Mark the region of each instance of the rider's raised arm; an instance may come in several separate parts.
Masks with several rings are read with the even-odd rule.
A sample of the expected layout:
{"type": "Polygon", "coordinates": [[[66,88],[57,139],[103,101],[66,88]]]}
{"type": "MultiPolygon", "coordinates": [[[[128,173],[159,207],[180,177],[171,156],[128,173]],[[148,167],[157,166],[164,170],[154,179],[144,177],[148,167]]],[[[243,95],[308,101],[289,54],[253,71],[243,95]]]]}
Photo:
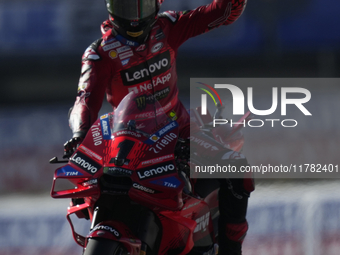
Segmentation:
{"type": "Polygon", "coordinates": [[[172,35],[169,38],[169,43],[175,48],[179,47],[183,43],[188,39],[195,36],[202,34],[209,31],[222,25],[228,25],[232,23],[238,19],[242,13],[246,5],[247,0],[214,0],[213,2],[207,5],[199,7],[193,10],[187,11],[176,12],[170,11],[160,14],[160,16],[165,16],[169,18],[173,23],[173,27],[171,31],[172,35]]]}
{"type": "Polygon", "coordinates": [[[101,107],[107,86],[109,83],[110,75],[109,67],[101,57],[98,52],[97,49],[102,40],[100,39],[91,44],[86,50],[82,58],[82,67],[78,87],[78,94],[74,105],[70,112],[69,119],[70,127],[73,133],[73,137],[84,137],[91,126],[98,117],[98,113],[101,107]]]}

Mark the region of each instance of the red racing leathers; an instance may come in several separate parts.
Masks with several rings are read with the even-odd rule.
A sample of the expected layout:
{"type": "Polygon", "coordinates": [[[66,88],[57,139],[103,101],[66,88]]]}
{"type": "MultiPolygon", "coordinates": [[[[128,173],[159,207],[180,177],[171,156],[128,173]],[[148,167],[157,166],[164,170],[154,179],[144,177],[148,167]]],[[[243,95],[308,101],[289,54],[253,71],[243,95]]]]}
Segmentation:
{"type": "MultiPolygon", "coordinates": [[[[180,136],[184,138],[189,137],[189,124],[190,118],[186,110],[178,99],[176,64],[177,51],[180,45],[190,38],[209,31],[222,25],[228,25],[235,21],[242,13],[246,4],[246,0],[215,0],[210,4],[199,7],[191,11],[177,12],[169,11],[159,14],[155,23],[145,43],[140,45],[135,42],[127,40],[116,33],[113,29],[109,19],[102,24],[103,37],[87,48],[83,56],[81,75],[78,87],[78,96],[69,117],[70,126],[74,137],[83,137],[97,118],[105,93],[110,104],[115,108],[130,91],[140,92],[147,91],[154,95],[168,113],[175,111],[180,128],[180,136]]],[[[220,179],[219,205],[221,214],[219,226],[220,254],[241,254],[241,243],[247,230],[246,214],[248,197],[253,188],[252,184],[249,185],[249,179],[220,179]]],[[[222,155],[218,160],[222,160],[221,164],[229,164],[229,158],[230,150],[220,147],[222,155]]],[[[204,139],[210,138],[198,132],[195,138],[204,139]]],[[[245,159],[237,164],[248,164],[245,159]]],[[[202,156],[210,153],[202,151],[202,156]]],[[[140,101],[145,103],[145,98],[140,101]]]]}
{"type": "Polygon", "coordinates": [[[242,14],[246,4],[246,0],[215,0],[210,4],[199,7],[191,11],[178,12],[170,11],[159,14],[146,43],[141,45],[116,35],[111,29],[111,25],[108,19],[102,26],[103,37],[86,49],[82,59],[82,68],[78,88],[78,95],[73,108],[70,113],[69,121],[74,137],[84,137],[87,131],[97,118],[105,93],[110,104],[115,108],[124,97],[131,91],[148,91],[156,97],[167,112],[174,111],[178,117],[177,121],[182,129],[189,124],[189,115],[178,99],[176,64],[177,51],[180,45],[190,38],[209,31],[219,26],[231,24],[242,14]]]}

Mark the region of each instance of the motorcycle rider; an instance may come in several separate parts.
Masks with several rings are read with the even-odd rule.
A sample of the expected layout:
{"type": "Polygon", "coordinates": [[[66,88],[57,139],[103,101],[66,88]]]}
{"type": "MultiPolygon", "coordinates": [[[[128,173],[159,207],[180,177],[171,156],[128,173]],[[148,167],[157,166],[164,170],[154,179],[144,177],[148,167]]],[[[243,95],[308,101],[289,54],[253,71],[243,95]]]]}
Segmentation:
{"type": "MultiPolygon", "coordinates": [[[[65,143],[64,157],[70,157],[82,141],[91,126],[97,118],[105,93],[108,101],[114,109],[129,92],[133,91],[137,93],[146,90],[153,94],[155,98],[159,101],[167,113],[175,113],[180,127],[180,137],[186,138],[190,136],[189,132],[190,118],[186,110],[178,98],[176,63],[177,51],[180,45],[190,38],[209,31],[222,25],[228,25],[234,22],[242,13],[246,5],[246,0],[216,0],[205,6],[200,6],[194,10],[177,12],[169,11],[158,13],[163,0],[106,0],[106,6],[109,13],[109,19],[103,22],[101,29],[103,36],[88,47],[83,55],[81,74],[78,86],[78,95],[74,104],[69,113],[69,123],[73,133],[73,138],[65,143]]],[[[220,215],[219,230],[219,236],[220,254],[233,255],[241,254],[241,245],[248,228],[246,217],[247,203],[250,192],[254,190],[252,179],[243,178],[241,179],[221,179],[219,198],[220,215]]],[[[248,164],[243,155],[227,149],[216,142],[221,153],[218,154],[221,160],[227,164],[231,162],[237,166],[248,164]]],[[[208,137],[198,132],[191,135],[214,142],[208,137]]],[[[202,148],[198,148],[198,153],[202,155],[210,155],[202,148]]]]}

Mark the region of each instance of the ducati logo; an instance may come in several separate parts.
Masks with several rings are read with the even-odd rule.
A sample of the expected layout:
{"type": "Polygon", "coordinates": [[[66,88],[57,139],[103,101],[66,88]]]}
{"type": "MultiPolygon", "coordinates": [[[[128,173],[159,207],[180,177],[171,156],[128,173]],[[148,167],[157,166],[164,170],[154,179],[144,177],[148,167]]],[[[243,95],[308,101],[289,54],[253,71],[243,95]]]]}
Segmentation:
{"type": "Polygon", "coordinates": [[[156,44],[152,47],[151,52],[154,53],[158,52],[163,46],[163,44],[164,43],[160,42],[156,44]]]}

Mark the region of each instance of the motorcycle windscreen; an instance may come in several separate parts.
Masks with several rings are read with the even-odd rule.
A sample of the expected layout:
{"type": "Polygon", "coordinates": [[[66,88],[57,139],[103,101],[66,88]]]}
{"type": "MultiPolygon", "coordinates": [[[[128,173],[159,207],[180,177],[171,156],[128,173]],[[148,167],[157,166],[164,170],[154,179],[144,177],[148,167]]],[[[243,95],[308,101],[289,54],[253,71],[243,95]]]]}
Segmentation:
{"type": "Polygon", "coordinates": [[[136,130],[150,136],[155,132],[165,126],[171,122],[171,120],[166,114],[163,108],[157,100],[153,95],[146,91],[140,93],[136,93],[131,91],[120,103],[114,113],[114,117],[113,126],[110,128],[115,132],[122,130],[136,130]]]}
{"type": "Polygon", "coordinates": [[[150,15],[156,13],[156,1],[154,0],[110,0],[108,4],[108,8],[111,13],[112,14],[118,17],[129,20],[137,20],[142,19],[149,16],[150,15]]]}

